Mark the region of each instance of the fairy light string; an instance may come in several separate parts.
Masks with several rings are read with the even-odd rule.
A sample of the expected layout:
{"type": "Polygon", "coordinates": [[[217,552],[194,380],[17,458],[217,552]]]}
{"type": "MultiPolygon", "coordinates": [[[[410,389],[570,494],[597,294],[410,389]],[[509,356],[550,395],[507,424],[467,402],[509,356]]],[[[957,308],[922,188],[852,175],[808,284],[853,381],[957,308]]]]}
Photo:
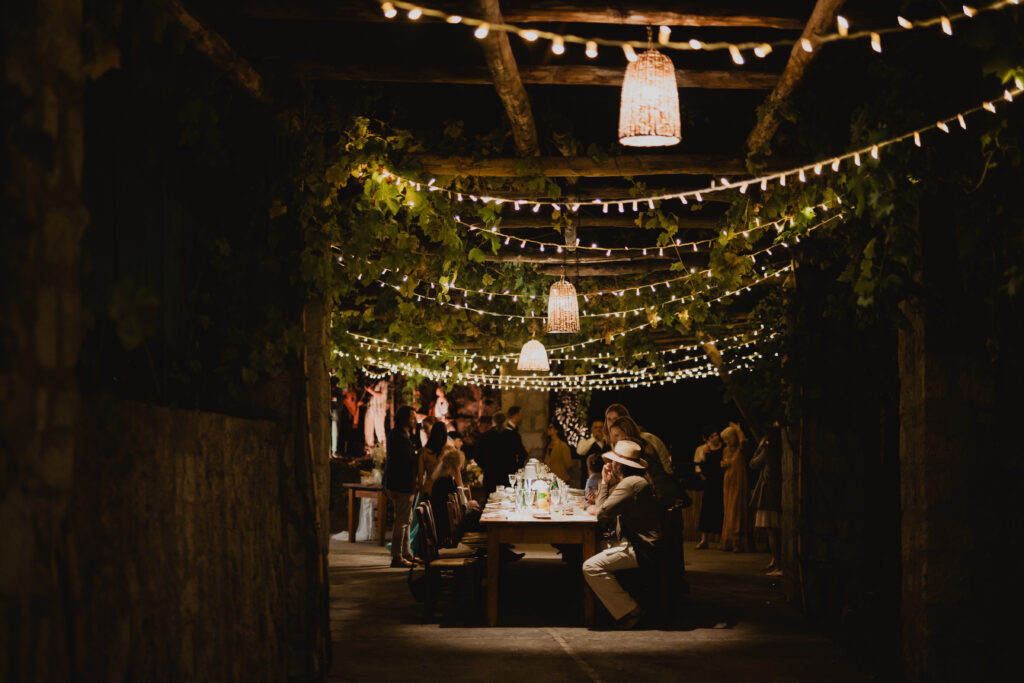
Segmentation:
{"type": "Polygon", "coordinates": [[[1014,89],[1004,89],[1002,95],[985,101],[976,106],[885,140],[868,144],[848,152],[784,170],[738,180],[725,178],[712,180],[705,188],[650,195],[628,199],[607,201],[597,198],[581,201],[573,201],[472,195],[436,185],[436,177],[425,183],[401,176],[386,168],[376,172],[383,179],[421,190],[425,184],[428,191],[441,192],[459,202],[479,202],[499,205],[510,204],[518,211],[526,206],[535,211],[545,206],[558,210],[568,209],[576,213],[583,207],[600,207],[604,213],[611,207],[620,212],[639,212],[641,206],[652,209],[665,200],[677,200],[686,205],[691,201],[702,202],[704,195],[726,191],[736,191],[745,195],[751,188],[767,191],[777,185],[785,187],[789,178],[802,183],[811,177],[840,172],[844,163],[851,162],[854,167],[861,167],[867,157],[878,162],[882,150],[894,145],[910,141],[919,148],[923,145],[922,135],[938,131],[948,135],[954,130],[967,130],[967,118],[983,111],[997,115],[1000,105],[1013,102],[1015,97],[1024,92],[1024,82],[1015,78],[1014,89]]]}
{"type": "MultiPolygon", "coordinates": [[[[871,49],[881,53],[881,35],[901,33],[939,26],[944,34],[954,35],[953,24],[983,14],[1018,6],[1022,0],[1001,0],[977,8],[963,3],[960,11],[914,20],[899,16],[888,26],[852,31],[849,20],[840,14],[836,19],[837,27],[836,32],[793,38],[782,38],[770,41],[753,41],[739,42],[717,41],[704,42],[693,38],[683,41],[672,41],[669,26],[659,26],[657,45],[658,49],[678,51],[728,51],[734,65],[741,66],[747,63],[743,53],[751,53],[759,59],[765,58],[777,48],[798,45],[806,52],[812,52],[819,47],[832,42],[862,40],[866,38],[871,49]]],[[[648,41],[626,41],[594,37],[584,37],[524,27],[507,23],[493,23],[478,18],[454,14],[398,0],[379,0],[384,17],[390,19],[397,18],[399,9],[407,11],[408,19],[415,21],[425,16],[444,20],[447,24],[461,24],[473,29],[473,35],[479,39],[486,38],[493,30],[520,36],[525,42],[548,41],[552,52],[558,56],[566,53],[566,43],[584,46],[584,54],[591,59],[598,57],[600,46],[620,49],[628,62],[637,60],[636,50],[651,47],[648,41]]]]}

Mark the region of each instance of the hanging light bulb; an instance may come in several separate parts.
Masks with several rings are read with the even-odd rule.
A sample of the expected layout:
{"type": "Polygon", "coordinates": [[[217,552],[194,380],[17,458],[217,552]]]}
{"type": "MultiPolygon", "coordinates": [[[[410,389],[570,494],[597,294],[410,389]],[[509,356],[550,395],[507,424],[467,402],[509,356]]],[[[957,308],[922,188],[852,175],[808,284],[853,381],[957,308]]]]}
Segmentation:
{"type": "Polygon", "coordinates": [[[535,339],[530,339],[522,348],[517,365],[517,369],[521,371],[541,371],[546,372],[550,369],[548,360],[546,350],[542,343],[535,339]]]}
{"type": "Polygon", "coordinates": [[[675,69],[671,59],[655,49],[648,49],[627,65],[621,93],[619,127],[619,137],[621,145],[639,147],[669,146],[680,142],[681,132],[678,90],[675,69]]]}
{"type": "Polygon", "coordinates": [[[563,275],[561,280],[552,284],[549,294],[548,305],[547,331],[551,333],[574,333],[579,332],[580,328],[577,293],[573,284],[565,280],[563,275]]]}

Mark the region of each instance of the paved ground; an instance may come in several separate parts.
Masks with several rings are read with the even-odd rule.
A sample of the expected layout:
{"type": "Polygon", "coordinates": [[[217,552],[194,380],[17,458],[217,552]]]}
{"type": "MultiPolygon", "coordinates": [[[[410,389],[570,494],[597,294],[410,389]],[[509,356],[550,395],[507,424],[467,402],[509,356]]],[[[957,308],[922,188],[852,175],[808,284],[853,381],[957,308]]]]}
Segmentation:
{"type": "Polygon", "coordinates": [[[686,554],[691,593],[682,601],[679,624],[674,630],[598,631],[582,628],[578,575],[558,558],[550,547],[526,546],[527,558],[508,567],[503,579],[499,627],[487,628],[482,616],[459,614],[443,599],[436,623],[423,623],[422,605],[414,600],[406,585],[406,571],[388,569],[386,550],[374,545],[332,541],[330,561],[332,639],[334,659],[331,681],[424,681],[541,683],[548,681],[594,683],[620,681],[676,681],[721,683],[725,681],[878,681],[848,654],[817,633],[781,596],[778,580],[761,574],[767,554],[734,554],[711,550],[697,551],[687,543],[686,554]]]}

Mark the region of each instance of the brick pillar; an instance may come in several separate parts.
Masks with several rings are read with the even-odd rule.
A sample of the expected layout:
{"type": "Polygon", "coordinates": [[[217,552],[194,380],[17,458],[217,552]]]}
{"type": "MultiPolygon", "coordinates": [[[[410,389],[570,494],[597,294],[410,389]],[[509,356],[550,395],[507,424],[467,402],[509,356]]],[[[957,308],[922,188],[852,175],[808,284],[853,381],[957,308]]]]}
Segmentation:
{"type": "Polygon", "coordinates": [[[75,375],[80,340],[79,289],[79,237],[86,219],[80,196],[83,140],[82,109],[83,83],[80,42],[82,27],[81,0],[43,0],[5,3],[0,20],[3,68],[0,82],[4,140],[2,146],[4,191],[0,213],[0,412],[0,528],[3,538],[0,554],[0,679],[9,682],[67,680],[70,675],[67,605],[69,601],[67,515],[79,405],[75,375]]]}

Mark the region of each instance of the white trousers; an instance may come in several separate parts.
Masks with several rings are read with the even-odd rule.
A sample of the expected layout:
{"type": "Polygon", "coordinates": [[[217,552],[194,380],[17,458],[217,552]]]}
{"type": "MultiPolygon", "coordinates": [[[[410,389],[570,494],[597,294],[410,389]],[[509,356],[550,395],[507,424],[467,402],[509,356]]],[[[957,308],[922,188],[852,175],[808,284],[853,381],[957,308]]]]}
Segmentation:
{"type": "Polygon", "coordinates": [[[614,576],[614,572],[638,567],[638,562],[634,551],[627,541],[622,541],[620,544],[607,549],[587,559],[583,564],[583,574],[588,584],[615,620],[620,619],[636,608],[637,604],[630,594],[624,590],[614,576]]]}
{"type": "Polygon", "coordinates": [[[339,422],[335,419],[331,419],[331,439],[330,454],[338,453],[339,442],[338,444],[339,436],[339,422]]]}
{"type": "Polygon", "coordinates": [[[366,445],[372,447],[377,441],[384,442],[386,437],[385,428],[385,419],[386,411],[370,407],[366,412],[364,420],[364,433],[366,445]]]}

